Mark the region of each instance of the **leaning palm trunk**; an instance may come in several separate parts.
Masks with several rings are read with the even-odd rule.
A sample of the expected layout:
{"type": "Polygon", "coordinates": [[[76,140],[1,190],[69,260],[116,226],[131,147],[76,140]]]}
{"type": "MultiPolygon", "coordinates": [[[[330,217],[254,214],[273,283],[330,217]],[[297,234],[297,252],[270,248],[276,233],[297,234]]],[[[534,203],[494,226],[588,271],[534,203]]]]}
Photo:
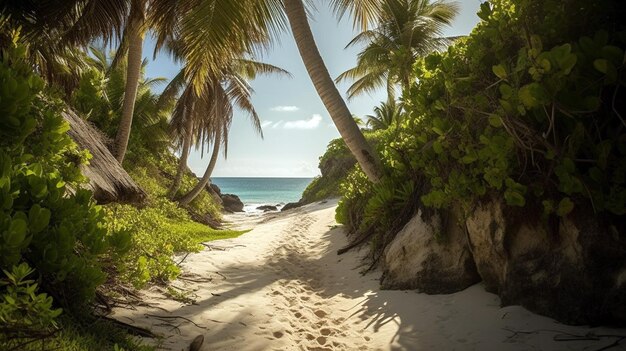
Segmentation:
{"type": "Polygon", "coordinates": [[[209,163],[205,172],[203,176],[197,185],[188,193],[179,199],[178,202],[182,205],[186,205],[193,201],[208,184],[212,173],[215,167],[218,157],[220,146],[221,140],[220,135],[221,134],[217,133],[211,157],[209,163]]]}
{"type": "Polygon", "coordinates": [[[120,122],[115,140],[115,156],[118,162],[122,163],[124,159],[128,144],[132,123],[135,104],[139,80],[141,75],[143,38],[142,25],[141,21],[137,21],[133,26],[129,35],[126,82],[120,122]]]}
{"type": "Polygon", "coordinates": [[[180,187],[185,170],[187,166],[187,162],[192,141],[192,118],[188,117],[186,124],[185,134],[183,142],[183,147],[176,174],[168,193],[168,197],[173,200],[180,187]]]}
{"type": "Polygon", "coordinates": [[[341,136],[350,150],[357,160],[361,168],[370,180],[375,183],[381,179],[381,171],[380,162],[361,132],[329,74],[322,58],[318,50],[308,22],[302,0],[285,0],[284,4],[286,12],[294,37],[302,59],[315,88],[331,117],[341,136]]]}

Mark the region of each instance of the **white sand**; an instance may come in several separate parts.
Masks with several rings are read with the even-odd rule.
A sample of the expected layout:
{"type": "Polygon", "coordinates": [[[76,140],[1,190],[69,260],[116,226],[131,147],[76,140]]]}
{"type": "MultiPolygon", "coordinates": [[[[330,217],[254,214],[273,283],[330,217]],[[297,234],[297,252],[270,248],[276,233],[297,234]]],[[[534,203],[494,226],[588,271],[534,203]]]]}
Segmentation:
{"type": "MultiPolygon", "coordinates": [[[[134,310],[116,309],[115,317],[122,321],[149,328],[165,336],[161,346],[170,350],[187,350],[190,342],[200,334],[206,338],[202,350],[520,350],[596,350],[614,342],[617,338],[577,341],[555,341],[568,333],[582,335],[589,333],[626,335],[626,330],[616,330],[565,326],[550,319],[533,314],[518,306],[500,308],[498,296],[485,292],[480,284],[455,294],[431,296],[410,291],[381,291],[378,287],[379,272],[361,276],[359,253],[354,251],[337,257],[336,250],[348,242],[341,228],[336,228],[334,218],[336,202],[311,205],[281,214],[257,218],[258,223],[252,231],[236,239],[210,242],[214,249],[188,256],[182,266],[186,274],[173,285],[193,292],[196,304],[187,305],[165,298],[157,287],[144,292],[146,302],[155,307],[139,307],[134,310]]],[[[610,350],[626,349],[621,345],[610,350]]]]}

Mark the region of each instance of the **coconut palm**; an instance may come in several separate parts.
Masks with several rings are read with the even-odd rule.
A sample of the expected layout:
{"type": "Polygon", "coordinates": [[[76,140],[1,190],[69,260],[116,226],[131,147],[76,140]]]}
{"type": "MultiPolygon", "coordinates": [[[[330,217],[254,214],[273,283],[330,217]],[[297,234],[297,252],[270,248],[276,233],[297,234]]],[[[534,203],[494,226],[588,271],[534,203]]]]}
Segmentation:
{"type": "Polygon", "coordinates": [[[402,104],[398,103],[394,100],[390,100],[386,102],[382,102],[380,106],[376,106],[374,109],[374,115],[367,115],[367,126],[372,130],[383,130],[388,128],[392,125],[401,121],[402,115],[402,104]]]}
{"type": "Polygon", "coordinates": [[[452,38],[443,37],[443,29],[450,24],[458,12],[459,8],[457,3],[440,0],[435,1],[427,0],[383,0],[381,4],[381,12],[379,22],[375,28],[361,32],[346,47],[366,44],[365,48],[359,53],[356,66],[344,72],[337,78],[336,82],[351,80],[355,82],[348,88],[348,98],[365,93],[369,93],[382,87],[386,86],[390,99],[394,98],[396,85],[400,85],[402,89],[406,89],[410,86],[413,64],[417,59],[442,48],[449,43],[452,38]]]}
{"type": "MultiPolygon", "coordinates": [[[[158,35],[157,46],[173,38],[177,38],[181,41],[182,57],[188,64],[185,76],[194,77],[194,85],[200,90],[205,80],[215,73],[214,68],[224,61],[214,63],[217,57],[231,59],[229,52],[235,47],[242,52],[252,52],[276,32],[284,27],[286,15],[304,63],[316,89],[341,135],[365,172],[372,181],[377,181],[381,176],[381,167],[377,156],[366,141],[331,78],[319,53],[310,29],[305,8],[302,0],[276,0],[196,1],[192,8],[189,1],[180,1],[173,3],[169,1],[153,0],[150,22],[155,23],[157,27],[166,29],[158,35]],[[228,42],[229,38],[245,38],[234,43],[228,42]],[[211,47],[211,52],[206,52],[205,47],[211,47]],[[224,50],[222,54],[215,54],[220,50],[224,50]]],[[[348,13],[353,16],[355,24],[364,28],[376,19],[379,9],[377,0],[333,0],[332,5],[335,11],[340,17],[348,13]]]]}
{"type": "Polygon", "coordinates": [[[146,4],[144,0],[132,0],[124,32],[119,46],[117,50],[116,62],[120,56],[125,54],[126,58],[126,74],[124,96],[120,119],[113,147],[113,153],[118,162],[122,163],[125,156],[131,131],[136,100],[143,58],[142,52],[144,37],[147,30],[145,20],[146,12],[146,4]]]}
{"type": "MultiPolygon", "coordinates": [[[[78,87],[72,95],[72,105],[109,137],[114,136],[117,130],[122,113],[126,82],[126,61],[124,57],[112,68],[113,55],[107,55],[102,48],[90,48],[91,56],[87,58],[90,68],[83,75],[78,87]]],[[[133,118],[137,127],[131,134],[129,142],[136,146],[140,145],[150,152],[159,154],[168,148],[171,144],[167,130],[167,121],[173,106],[173,99],[166,97],[162,98],[153,92],[156,87],[166,82],[165,78],[144,78],[143,73],[148,61],[143,60],[141,67],[133,118]]]]}
{"type": "MultiPolygon", "coordinates": [[[[157,38],[157,49],[162,48],[169,41],[180,41],[181,58],[186,62],[185,76],[193,78],[194,89],[199,93],[210,79],[218,74],[223,66],[242,52],[254,52],[267,44],[269,38],[285,27],[285,13],[304,63],[316,89],[341,135],[365,172],[372,181],[378,181],[381,176],[380,161],[363,136],[329,74],[319,53],[309,25],[303,0],[239,0],[223,1],[201,0],[151,0],[145,11],[145,27],[153,28],[157,38]]],[[[112,30],[119,32],[125,26],[133,27],[133,22],[127,23],[128,15],[142,0],[133,0],[130,7],[125,0],[66,0],[55,12],[60,22],[74,24],[68,32],[84,40],[91,35],[102,35],[102,23],[110,22],[112,30]],[[89,18],[96,24],[92,32],[88,26],[89,18]],[[104,15],[94,14],[94,9],[101,9],[104,15]]],[[[379,12],[379,0],[332,0],[332,6],[340,17],[348,13],[354,18],[354,23],[364,29],[375,20],[379,12]]],[[[50,0],[24,0],[36,3],[39,8],[57,2],[50,0]]],[[[120,137],[118,141],[119,156],[125,139],[120,137]]],[[[122,135],[130,126],[130,122],[120,126],[122,135]]]]}
{"type": "MultiPolygon", "coordinates": [[[[304,5],[302,0],[284,0],[285,10],[301,57],[318,94],[322,100],[341,136],[350,150],[357,160],[363,171],[372,182],[378,182],[382,175],[379,158],[373,151],[354,120],[345,102],[336,87],[326,67],[317,47],[308,22],[304,5]]],[[[364,26],[373,19],[375,7],[372,1],[342,1],[336,0],[334,3],[335,9],[341,13],[345,12],[349,7],[358,15],[354,18],[364,26]]]]}
{"type": "Polygon", "coordinates": [[[178,191],[187,162],[190,149],[194,145],[204,151],[204,147],[213,144],[213,149],[206,172],[198,184],[187,194],[181,197],[180,202],[186,204],[193,200],[208,183],[219,154],[219,150],[223,148],[225,156],[227,154],[228,134],[235,107],[248,114],[255,129],[262,135],[258,116],[251,102],[252,90],[248,82],[259,74],[271,74],[290,75],[287,71],[272,65],[247,59],[236,59],[231,62],[216,79],[212,80],[197,94],[191,81],[185,85],[182,72],[173,79],[164,92],[163,97],[175,95],[177,90],[184,89],[176,105],[171,121],[173,135],[181,151],[181,155],[176,175],[169,191],[170,197],[174,197],[178,191]]]}

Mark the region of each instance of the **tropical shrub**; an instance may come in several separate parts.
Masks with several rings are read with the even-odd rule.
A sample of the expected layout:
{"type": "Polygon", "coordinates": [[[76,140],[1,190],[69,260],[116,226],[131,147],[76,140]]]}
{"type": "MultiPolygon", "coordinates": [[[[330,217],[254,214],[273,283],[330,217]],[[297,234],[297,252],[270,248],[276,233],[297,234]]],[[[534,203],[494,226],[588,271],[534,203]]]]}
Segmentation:
{"type": "Polygon", "coordinates": [[[133,284],[137,288],[143,287],[148,283],[165,283],[177,277],[181,272],[174,257],[174,253],[193,252],[200,252],[204,247],[199,243],[212,240],[232,238],[241,235],[241,231],[217,230],[191,220],[187,211],[181,208],[164,197],[154,199],[153,203],[146,207],[141,209],[128,205],[110,205],[105,208],[108,229],[112,232],[127,232],[132,233],[132,238],[128,252],[115,261],[119,275],[118,280],[133,284]]]}
{"type": "Polygon", "coordinates": [[[546,214],[567,215],[577,203],[589,202],[598,211],[606,211],[618,215],[626,214],[626,172],[626,125],[615,102],[620,100],[619,87],[624,84],[624,28],[614,28],[617,18],[612,19],[610,3],[594,4],[583,1],[523,1],[515,3],[503,0],[482,4],[479,15],[483,20],[466,41],[449,49],[445,54],[432,54],[414,67],[419,81],[406,98],[407,107],[415,117],[405,124],[399,142],[420,153],[411,159],[430,181],[432,189],[421,198],[427,206],[443,207],[460,200],[468,204],[489,192],[499,192],[510,206],[523,206],[530,202],[541,203],[546,214]],[[581,16],[587,19],[587,27],[582,31],[574,18],[581,16]],[[572,12],[563,17],[563,10],[572,12]]]}
{"type": "Polygon", "coordinates": [[[60,311],[52,308],[51,298],[36,292],[41,289],[55,297],[55,303],[66,308],[82,306],[94,297],[96,287],[106,280],[98,259],[104,255],[115,255],[115,249],[124,250],[128,237],[123,233],[108,233],[102,224],[103,214],[102,209],[93,203],[90,192],[81,188],[86,179],[81,175],[79,166],[89,160],[89,153],[79,150],[66,133],[70,127],[62,116],[63,104],[45,87],[42,79],[33,73],[25,58],[26,50],[16,35],[12,45],[3,48],[1,55],[0,73],[0,169],[0,267],[3,273],[0,277],[0,318],[9,325],[47,326],[60,311]],[[36,280],[32,268],[36,269],[39,276],[36,280]],[[23,318],[15,318],[15,314],[22,314],[23,318]]]}
{"type": "MultiPolygon", "coordinates": [[[[531,1],[494,0],[482,4],[478,15],[482,20],[468,37],[459,41],[445,52],[432,54],[414,64],[415,82],[402,98],[406,114],[397,128],[384,134],[380,149],[389,180],[374,187],[358,217],[366,224],[366,210],[382,209],[398,201],[392,199],[400,183],[416,189],[422,207],[449,208],[455,203],[469,211],[478,200],[487,196],[501,197],[509,206],[541,206],[545,216],[565,216],[578,205],[600,212],[621,216],[626,213],[626,121],[623,116],[625,75],[624,71],[626,36],[617,5],[612,2],[563,1],[553,0],[531,1]]],[[[343,203],[362,202],[363,195],[347,189],[343,203]]],[[[339,205],[339,219],[347,222],[345,205],[339,205]]],[[[398,216],[382,211],[381,216],[398,216]]]]}

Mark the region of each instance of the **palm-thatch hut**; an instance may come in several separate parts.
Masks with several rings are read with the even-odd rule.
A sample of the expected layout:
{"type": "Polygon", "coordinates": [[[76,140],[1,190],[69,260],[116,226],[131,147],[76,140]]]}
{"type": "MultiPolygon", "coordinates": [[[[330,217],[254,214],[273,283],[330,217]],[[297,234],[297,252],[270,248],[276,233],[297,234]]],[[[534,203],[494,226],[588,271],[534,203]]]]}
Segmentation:
{"type": "Polygon", "coordinates": [[[82,167],[82,172],[89,180],[88,187],[93,191],[94,197],[99,203],[107,203],[114,202],[138,204],[142,204],[147,198],[147,194],[139,187],[122,167],[110,152],[106,145],[105,139],[100,131],[78,116],[72,111],[68,109],[63,115],[64,119],[69,123],[71,128],[68,133],[73,140],[81,147],[88,150],[91,153],[92,157],[88,165],[82,167]]]}

